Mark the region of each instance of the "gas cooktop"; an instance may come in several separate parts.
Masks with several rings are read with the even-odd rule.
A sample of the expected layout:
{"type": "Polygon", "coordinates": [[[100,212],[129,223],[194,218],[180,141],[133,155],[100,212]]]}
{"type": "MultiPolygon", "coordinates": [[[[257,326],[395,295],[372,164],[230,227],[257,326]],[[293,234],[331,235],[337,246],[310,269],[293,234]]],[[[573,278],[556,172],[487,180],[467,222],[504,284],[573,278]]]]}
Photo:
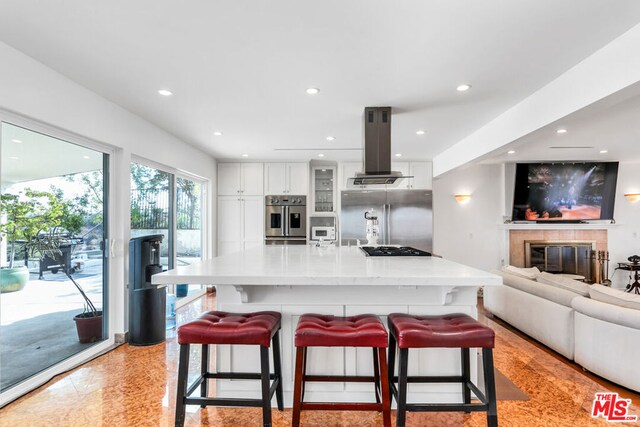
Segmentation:
{"type": "Polygon", "coordinates": [[[363,246],[359,248],[368,256],[431,256],[431,253],[410,247],[379,246],[374,247],[372,246],[363,246]]]}

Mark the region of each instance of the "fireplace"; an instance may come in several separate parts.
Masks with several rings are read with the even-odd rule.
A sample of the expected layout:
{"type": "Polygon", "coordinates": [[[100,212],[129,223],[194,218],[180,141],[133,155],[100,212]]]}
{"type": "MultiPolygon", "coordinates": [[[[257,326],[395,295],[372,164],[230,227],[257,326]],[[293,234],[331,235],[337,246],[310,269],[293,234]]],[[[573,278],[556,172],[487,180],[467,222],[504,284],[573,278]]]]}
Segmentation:
{"type": "Polygon", "coordinates": [[[551,273],[560,273],[584,276],[587,282],[592,282],[596,280],[594,256],[596,252],[596,241],[580,241],[576,240],[566,241],[551,241],[525,240],[525,267],[537,267],[539,270],[551,273]]]}

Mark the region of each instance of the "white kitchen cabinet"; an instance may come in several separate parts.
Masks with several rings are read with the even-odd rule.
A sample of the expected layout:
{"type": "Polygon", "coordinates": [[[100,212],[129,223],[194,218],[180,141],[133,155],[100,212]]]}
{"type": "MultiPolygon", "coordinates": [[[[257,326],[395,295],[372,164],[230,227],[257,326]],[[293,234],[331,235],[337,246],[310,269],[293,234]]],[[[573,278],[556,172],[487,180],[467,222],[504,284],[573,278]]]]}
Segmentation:
{"type": "Polygon", "coordinates": [[[218,256],[243,250],[263,244],[264,234],[264,204],[262,196],[234,196],[218,196],[218,256]]]}
{"type": "Polygon", "coordinates": [[[264,182],[263,171],[263,163],[218,163],[218,196],[242,195],[251,196],[255,195],[259,196],[263,195],[263,186],[264,182]]]}
{"type": "Polygon", "coordinates": [[[403,179],[398,188],[413,189],[432,189],[432,162],[392,162],[392,170],[401,172],[405,176],[411,176],[414,178],[403,179]]]}
{"type": "Polygon", "coordinates": [[[336,211],[336,182],[335,177],[337,168],[328,166],[317,166],[312,168],[312,176],[311,181],[312,189],[310,198],[313,203],[313,206],[311,212],[315,213],[324,212],[324,213],[336,211]]]}
{"type": "Polygon", "coordinates": [[[308,195],[308,182],[309,168],[307,163],[265,163],[264,173],[265,193],[269,195],[289,194],[300,195],[308,195]]]}
{"type": "Polygon", "coordinates": [[[354,177],[358,173],[363,172],[363,166],[362,162],[344,162],[340,163],[339,170],[339,181],[340,189],[348,189],[348,179],[354,177]]]}

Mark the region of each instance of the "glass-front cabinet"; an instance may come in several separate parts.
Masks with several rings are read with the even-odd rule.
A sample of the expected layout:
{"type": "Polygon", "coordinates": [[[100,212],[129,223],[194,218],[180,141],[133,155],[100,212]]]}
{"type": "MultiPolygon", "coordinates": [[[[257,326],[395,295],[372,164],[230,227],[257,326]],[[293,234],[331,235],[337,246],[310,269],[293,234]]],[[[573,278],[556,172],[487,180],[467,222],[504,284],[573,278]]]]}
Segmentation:
{"type": "Polygon", "coordinates": [[[319,213],[321,212],[330,213],[335,212],[336,207],[335,188],[336,167],[314,167],[312,171],[313,179],[313,192],[314,208],[313,212],[319,213]]]}

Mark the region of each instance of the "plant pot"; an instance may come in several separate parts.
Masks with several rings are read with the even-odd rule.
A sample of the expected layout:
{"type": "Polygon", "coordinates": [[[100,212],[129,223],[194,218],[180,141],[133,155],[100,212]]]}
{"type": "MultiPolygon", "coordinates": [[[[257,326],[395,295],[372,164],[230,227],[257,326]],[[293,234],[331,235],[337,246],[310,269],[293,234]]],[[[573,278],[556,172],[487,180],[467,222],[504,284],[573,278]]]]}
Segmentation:
{"type": "Polygon", "coordinates": [[[0,269],[1,280],[0,281],[0,292],[3,293],[14,292],[23,290],[29,278],[29,272],[26,266],[19,266],[21,267],[5,268],[0,269]]]}
{"type": "Polygon", "coordinates": [[[103,332],[102,329],[102,319],[103,321],[102,311],[97,311],[97,316],[92,316],[92,312],[86,312],[75,316],[74,319],[76,325],[79,341],[82,343],[91,343],[102,339],[103,332]]]}

